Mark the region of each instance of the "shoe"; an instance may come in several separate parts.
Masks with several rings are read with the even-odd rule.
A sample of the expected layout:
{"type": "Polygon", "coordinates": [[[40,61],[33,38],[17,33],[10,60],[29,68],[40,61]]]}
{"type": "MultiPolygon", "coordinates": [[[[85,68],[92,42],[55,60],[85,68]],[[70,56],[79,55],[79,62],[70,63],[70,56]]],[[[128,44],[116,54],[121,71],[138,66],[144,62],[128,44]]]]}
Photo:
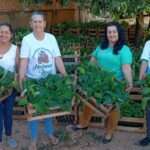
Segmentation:
{"type": "Polygon", "coordinates": [[[57,145],[59,143],[59,139],[56,137],[52,135],[52,136],[49,137],[50,141],[52,145],[57,145]]]}
{"type": "Polygon", "coordinates": [[[0,141],[0,150],[4,150],[3,145],[0,141]]]}
{"type": "Polygon", "coordinates": [[[104,137],[102,141],[103,144],[107,144],[111,142],[112,141],[112,137],[108,139],[105,137],[104,137]]]}
{"type": "Polygon", "coordinates": [[[15,139],[11,138],[8,138],[7,140],[7,144],[8,144],[10,148],[16,148],[17,147],[17,143],[15,139]]]}
{"type": "Polygon", "coordinates": [[[37,148],[36,141],[32,141],[30,145],[29,146],[29,150],[37,150],[37,148]]]}
{"type": "Polygon", "coordinates": [[[87,130],[89,128],[87,127],[80,127],[76,125],[74,125],[70,128],[74,131],[83,130],[87,130]]]}
{"type": "Polygon", "coordinates": [[[146,146],[150,144],[150,137],[147,137],[143,138],[140,142],[139,140],[139,145],[144,146],[146,146]]]}

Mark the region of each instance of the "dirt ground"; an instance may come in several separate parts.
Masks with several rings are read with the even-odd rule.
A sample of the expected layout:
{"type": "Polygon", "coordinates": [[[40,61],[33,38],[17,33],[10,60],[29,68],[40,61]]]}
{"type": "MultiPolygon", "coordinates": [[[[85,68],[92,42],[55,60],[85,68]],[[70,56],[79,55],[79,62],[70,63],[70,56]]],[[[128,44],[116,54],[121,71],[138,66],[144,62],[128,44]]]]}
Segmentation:
{"type": "MultiPolygon", "coordinates": [[[[56,126],[56,134],[59,138],[60,139],[60,143],[58,145],[54,146],[51,144],[49,142],[43,131],[43,126],[41,122],[39,130],[39,135],[38,150],[150,150],[150,146],[144,147],[139,146],[137,143],[143,136],[144,138],[144,134],[139,133],[127,132],[122,132],[116,131],[116,132],[111,143],[107,144],[102,144],[102,136],[104,133],[103,129],[96,128],[90,128],[86,131],[80,131],[72,132],[67,130],[69,129],[66,129],[66,125],[60,124],[56,126]]],[[[24,121],[14,121],[14,128],[13,133],[16,140],[17,140],[18,146],[16,150],[28,150],[28,146],[30,143],[30,139],[27,130],[26,122],[24,121]]],[[[11,150],[7,145],[5,149],[6,150],[11,150]]],[[[5,136],[3,141],[5,142],[5,136]]]]}

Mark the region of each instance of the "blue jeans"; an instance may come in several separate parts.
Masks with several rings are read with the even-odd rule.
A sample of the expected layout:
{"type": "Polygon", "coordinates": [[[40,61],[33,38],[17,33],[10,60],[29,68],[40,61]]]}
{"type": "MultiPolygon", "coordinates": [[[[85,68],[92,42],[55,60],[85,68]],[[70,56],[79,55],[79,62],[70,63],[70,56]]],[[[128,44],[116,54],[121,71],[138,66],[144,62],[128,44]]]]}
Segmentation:
{"type": "Polygon", "coordinates": [[[12,132],[13,116],[13,107],[16,95],[16,92],[12,92],[12,94],[4,100],[5,101],[0,102],[0,142],[2,142],[3,127],[5,128],[5,132],[6,136],[11,136],[12,132]]]}
{"type": "MultiPolygon", "coordinates": [[[[31,138],[31,140],[35,141],[36,140],[37,140],[38,135],[38,131],[39,121],[37,120],[33,120],[35,121],[28,121],[28,127],[31,138]]],[[[53,135],[54,130],[53,123],[51,118],[46,118],[48,119],[44,119],[45,135],[46,133],[49,138],[52,134],[53,135]]]]}

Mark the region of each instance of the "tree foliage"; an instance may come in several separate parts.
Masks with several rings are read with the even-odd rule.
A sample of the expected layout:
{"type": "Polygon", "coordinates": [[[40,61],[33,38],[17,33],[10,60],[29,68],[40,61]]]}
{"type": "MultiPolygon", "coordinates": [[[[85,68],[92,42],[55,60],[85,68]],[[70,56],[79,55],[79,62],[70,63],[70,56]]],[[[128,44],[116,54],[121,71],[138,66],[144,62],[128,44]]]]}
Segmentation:
{"type": "MultiPolygon", "coordinates": [[[[134,17],[139,14],[145,12],[146,12],[150,13],[150,1],[148,0],[85,0],[74,0],[78,5],[81,8],[85,9],[89,9],[91,13],[98,16],[106,14],[105,15],[109,14],[111,17],[119,19],[118,18],[134,17]]],[[[61,3],[66,5],[67,4],[72,0],[61,0],[61,3]]]]}

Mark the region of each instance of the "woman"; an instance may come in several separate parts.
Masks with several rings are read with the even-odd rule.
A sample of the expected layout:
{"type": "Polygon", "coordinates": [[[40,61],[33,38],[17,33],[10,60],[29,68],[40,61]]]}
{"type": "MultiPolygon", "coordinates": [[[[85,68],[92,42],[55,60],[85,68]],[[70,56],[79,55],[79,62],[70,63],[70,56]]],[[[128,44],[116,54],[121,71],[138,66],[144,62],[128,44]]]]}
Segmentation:
{"type": "MultiPolygon", "coordinates": [[[[148,41],[147,41],[144,47],[141,57],[141,65],[140,69],[139,80],[141,80],[145,79],[146,75],[150,73],[150,40],[148,41]]],[[[146,137],[141,140],[140,140],[139,144],[142,146],[146,146],[150,144],[150,108],[147,108],[146,111],[146,116],[147,130],[146,137]]]]}
{"type": "MultiPolygon", "coordinates": [[[[31,29],[32,27],[33,32],[24,37],[22,43],[21,48],[21,52],[20,57],[21,57],[19,74],[21,89],[22,87],[22,81],[27,77],[35,79],[45,78],[48,74],[56,74],[56,67],[62,75],[65,75],[66,73],[59,49],[57,42],[54,36],[51,34],[44,32],[45,26],[46,28],[46,23],[45,18],[43,13],[39,12],[33,12],[31,18],[30,23],[31,29]]],[[[37,133],[39,121],[29,121],[28,123],[29,129],[29,133],[30,131],[32,141],[29,149],[33,150],[37,149],[36,145],[37,141],[37,133]]],[[[44,120],[45,127],[46,133],[53,144],[57,144],[58,143],[58,139],[53,135],[54,129],[52,121],[50,118],[44,120]]]]}
{"type": "MultiPolygon", "coordinates": [[[[119,80],[121,80],[125,79],[127,82],[127,89],[125,90],[129,91],[132,87],[133,86],[132,81],[132,69],[131,71],[132,56],[131,52],[129,48],[125,43],[125,38],[123,30],[119,24],[115,22],[111,22],[106,25],[105,32],[104,40],[103,41],[96,49],[92,54],[91,60],[93,63],[97,63],[99,67],[109,71],[113,73],[115,77],[119,80]]],[[[106,119],[105,126],[106,129],[105,134],[103,139],[103,143],[105,144],[111,141],[112,139],[113,134],[117,126],[119,117],[119,108],[115,107],[110,113],[109,117],[106,119]]],[[[83,113],[80,115],[79,120],[79,125],[72,127],[76,130],[77,129],[86,129],[88,126],[92,116],[94,112],[87,106],[86,105],[83,109],[83,113]]]]}
{"type": "MultiPolygon", "coordinates": [[[[1,23],[0,26],[0,67],[12,72],[15,72],[18,64],[18,49],[16,45],[12,44],[11,40],[13,35],[13,31],[11,25],[7,23],[1,23]]],[[[7,143],[11,148],[15,148],[17,145],[16,141],[12,138],[12,124],[13,120],[12,117],[14,100],[15,100],[16,93],[17,92],[13,91],[10,96],[9,96],[4,100],[1,102],[0,103],[0,150],[3,150],[2,139],[3,129],[3,125],[5,129],[5,134],[7,138],[7,143]]]]}

